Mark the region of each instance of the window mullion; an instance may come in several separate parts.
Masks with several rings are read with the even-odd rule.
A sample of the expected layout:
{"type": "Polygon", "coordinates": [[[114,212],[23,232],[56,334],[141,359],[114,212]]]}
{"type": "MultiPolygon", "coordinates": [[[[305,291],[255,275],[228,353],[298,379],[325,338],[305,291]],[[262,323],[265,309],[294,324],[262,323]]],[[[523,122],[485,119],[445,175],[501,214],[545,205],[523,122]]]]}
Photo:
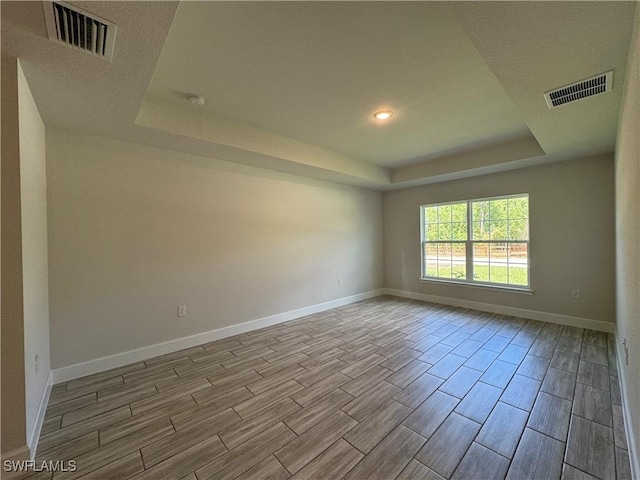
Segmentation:
{"type": "Polygon", "coordinates": [[[422,259],[421,272],[421,278],[427,277],[427,268],[426,264],[427,260],[426,249],[426,244],[427,240],[425,218],[425,213],[426,211],[424,206],[420,206],[420,213],[421,245],[421,249],[420,258],[422,259]]]}
{"type": "Polygon", "coordinates": [[[472,202],[467,202],[467,229],[466,254],[466,281],[473,281],[473,253],[472,230],[472,202]]]}

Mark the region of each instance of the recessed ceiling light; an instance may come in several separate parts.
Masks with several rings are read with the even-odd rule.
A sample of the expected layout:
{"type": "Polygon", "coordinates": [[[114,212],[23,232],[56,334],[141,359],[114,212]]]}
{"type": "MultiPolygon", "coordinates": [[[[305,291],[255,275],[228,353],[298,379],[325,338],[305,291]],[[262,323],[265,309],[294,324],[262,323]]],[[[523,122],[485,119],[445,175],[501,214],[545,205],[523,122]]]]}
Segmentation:
{"type": "Polygon", "coordinates": [[[188,97],[190,102],[194,105],[200,107],[204,106],[205,102],[205,98],[201,96],[193,95],[192,95],[188,97]]]}
{"type": "Polygon", "coordinates": [[[381,110],[383,111],[378,111],[373,114],[373,117],[378,120],[386,120],[393,116],[393,112],[389,110],[381,110]]]}

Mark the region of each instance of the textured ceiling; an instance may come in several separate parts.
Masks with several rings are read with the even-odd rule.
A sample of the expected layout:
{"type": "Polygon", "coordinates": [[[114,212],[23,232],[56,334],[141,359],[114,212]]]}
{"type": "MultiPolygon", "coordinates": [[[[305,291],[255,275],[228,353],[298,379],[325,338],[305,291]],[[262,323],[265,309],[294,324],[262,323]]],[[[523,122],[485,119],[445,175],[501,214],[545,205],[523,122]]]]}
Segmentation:
{"type": "Polygon", "coordinates": [[[48,126],[72,128],[143,144],[279,171],[378,189],[397,188],[613,151],[625,66],[635,2],[187,2],[79,2],[75,4],[119,25],[112,64],[48,41],[41,2],[2,2],[2,51],[19,57],[43,119],[48,126]],[[614,91],[548,111],[542,93],[613,68],[614,91]],[[373,111],[386,106],[397,114],[383,126],[370,118],[373,111]],[[208,103],[200,110],[186,102],[187,94],[205,95],[208,103]]]}

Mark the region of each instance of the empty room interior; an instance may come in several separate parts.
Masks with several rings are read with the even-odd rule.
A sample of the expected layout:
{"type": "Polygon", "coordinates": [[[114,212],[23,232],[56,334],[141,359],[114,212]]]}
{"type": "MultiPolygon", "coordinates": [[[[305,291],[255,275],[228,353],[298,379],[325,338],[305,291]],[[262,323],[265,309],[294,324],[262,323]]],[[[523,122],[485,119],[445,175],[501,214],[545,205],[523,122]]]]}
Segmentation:
{"type": "Polygon", "coordinates": [[[174,480],[323,479],[370,480],[590,480],[640,479],[640,7],[636,1],[552,2],[393,2],[1,1],[1,477],[15,479],[174,480]]]}

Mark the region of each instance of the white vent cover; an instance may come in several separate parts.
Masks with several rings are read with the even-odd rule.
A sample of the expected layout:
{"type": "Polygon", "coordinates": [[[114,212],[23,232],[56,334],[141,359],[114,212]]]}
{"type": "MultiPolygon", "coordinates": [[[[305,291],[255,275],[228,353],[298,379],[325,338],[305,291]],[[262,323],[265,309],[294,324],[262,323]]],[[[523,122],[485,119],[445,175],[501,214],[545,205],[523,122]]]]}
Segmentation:
{"type": "Polygon", "coordinates": [[[582,81],[553,90],[544,94],[549,109],[584,98],[610,91],[612,87],[612,82],[613,70],[582,81]]]}
{"type": "Polygon", "coordinates": [[[112,60],[116,30],[117,26],[113,23],[62,1],[44,1],[43,4],[48,33],[50,39],[110,61],[112,60]]]}

